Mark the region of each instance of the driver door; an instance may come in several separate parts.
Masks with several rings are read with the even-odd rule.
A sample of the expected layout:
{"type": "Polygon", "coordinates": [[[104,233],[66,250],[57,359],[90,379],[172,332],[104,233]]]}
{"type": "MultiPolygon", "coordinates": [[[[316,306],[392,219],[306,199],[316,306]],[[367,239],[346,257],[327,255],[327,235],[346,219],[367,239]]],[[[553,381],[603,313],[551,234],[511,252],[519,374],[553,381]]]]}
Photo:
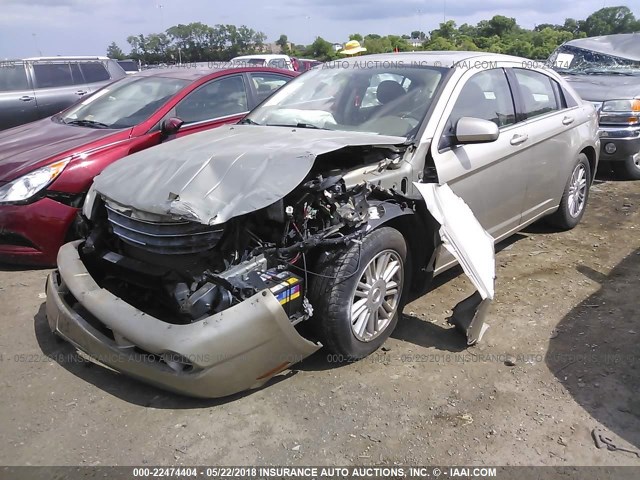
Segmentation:
{"type": "MultiPolygon", "coordinates": [[[[512,92],[504,69],[496,68],[477,72],[470,71],[460,80],[448,102],[431,147],[431,151],[441,183],[448,183],[451,189],[467,203],[485,230],[496,240],[505,237],[519,228],[526,189],[526,156],[522,154],[527,140],[525,127],[516,122],[516,114],[512,92]],[[496,123],[500,130],[499,139],[489,143],[460,145],[456,143],[455,132],[456,123],[462,117],[480,118],[496,123]]],[[[451,263],[452,258],[443,258],[439,265],[451,263]]]]}

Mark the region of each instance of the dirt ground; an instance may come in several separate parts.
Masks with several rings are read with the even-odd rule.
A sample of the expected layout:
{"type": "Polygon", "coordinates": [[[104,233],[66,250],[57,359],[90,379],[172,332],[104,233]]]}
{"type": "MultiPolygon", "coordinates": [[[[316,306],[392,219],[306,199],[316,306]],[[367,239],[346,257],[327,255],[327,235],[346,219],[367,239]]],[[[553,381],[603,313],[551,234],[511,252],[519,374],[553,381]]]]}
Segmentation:
{"type": "Polygon", "coordinates": [[[596,426],[605,429],[618,447],[640,450],[640,194],[640,183],[606,179],[595,184],[583,224],[571,232],[553,233],[538,225],[498,246],[496,299],[490,315],[490,327],[480,345],[466,349],[463,338],[444,323],[451,307],[474,290],[459,269],[445,274],[430,293],[408,305],[396,331],[381,350],[361,362],[345,365],[331,363],[323,350],[260,390],[219,401],[201,401],[166,393],[84,361],[69,345],[55,341],[44,318],[44,283],[49,270],[0,269],[0,322],[5,330],[0,339],[1,380],[0,389],[0,465],[255,465],[412,465],[640,465],[640,458],[631,453],[596,448],[591,433],[596,426]]]}

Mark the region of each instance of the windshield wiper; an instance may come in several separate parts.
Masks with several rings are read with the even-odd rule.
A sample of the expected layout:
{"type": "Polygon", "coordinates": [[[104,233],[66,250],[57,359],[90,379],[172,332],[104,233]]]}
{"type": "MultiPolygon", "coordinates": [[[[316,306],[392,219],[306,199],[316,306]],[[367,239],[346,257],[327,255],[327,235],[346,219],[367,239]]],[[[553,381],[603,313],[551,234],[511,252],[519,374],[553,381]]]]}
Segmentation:
{"type": "Polygon", "coordinates": [[[63,122],[68,125],[72,125],[85,126],[91,128],[102,129],[106,128],[110,128],[110,126],[104,123],[91,120],[81,119],[74,120],[68,121],[63,122]]]}
{"type": "Polygon", "coordinates": [[[624,71],[617,69],[613,69],[609,70],[605,69],[586,69],[582,72],[587,74],[606,75],[618,75],[633,76],[635,73],[628,71],[624,71]]]}
{"type": "Polygon", "coordinates": [[[302,128],[315,129],[328,130],[330,129],[319,127],[315,125],[307,123],[298,123],[296,124],[267,124],[267,126],[287,127],[294,128],[302,128]]]}
{"type": "Polygon", "coordinates": [[[262,125],[258,123],[249,118],[245,118],[238,122],[238,124],[243,124],[258,125],[262,125]]]}

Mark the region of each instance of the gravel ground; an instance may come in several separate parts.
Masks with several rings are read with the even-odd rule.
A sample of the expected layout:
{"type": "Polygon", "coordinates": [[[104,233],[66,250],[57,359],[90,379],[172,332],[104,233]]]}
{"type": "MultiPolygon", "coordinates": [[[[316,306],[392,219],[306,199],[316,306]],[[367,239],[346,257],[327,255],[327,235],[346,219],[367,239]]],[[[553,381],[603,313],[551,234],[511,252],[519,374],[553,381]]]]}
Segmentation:
{"type": "Polygon", "coordinates": [[[0,465],[53,465],[218,464],[331,465],[418,464],[445,465],[640,465],[640,458],[631,453],[596,448],[590,432],[597,427],[605,429],[618,447],[640,450],[640,336],[638,286],[640,279],[640,183],[606,180],[595,183],[584,223],[571,232],[553,233],[537,225],[498,246],[496,298],[489,318],[490,327],[480,345],[466,349],[463,338],[444,323],[450,308],[474,290],[460,270],[447,271],[430,293],[408,305],[396,331],[382,349],[363,361],[346,365],[335,364],[322,350],[260,390],[218,401],[195,400],[163,392],[83,360],[69,345],[56,341],[48,329],[44,313],[44,283],[49,270],[23,270],[0,266],[0,321],[6,328],[0,340],[1,379],[0,398],[0,465]]]}

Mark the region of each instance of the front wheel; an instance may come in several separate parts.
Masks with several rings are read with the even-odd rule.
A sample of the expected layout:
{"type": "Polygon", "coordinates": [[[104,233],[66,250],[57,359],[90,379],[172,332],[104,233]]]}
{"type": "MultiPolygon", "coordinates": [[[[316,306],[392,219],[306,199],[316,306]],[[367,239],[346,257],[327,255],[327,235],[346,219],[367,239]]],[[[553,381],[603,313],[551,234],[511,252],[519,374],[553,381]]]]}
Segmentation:
{"type": "Polygon", "coordinates": [[[640,180],[640,153],[636,155],[628,158],[624,161],[620,161],[612,162],[612,166],[617,175],[625,179],[632,180],[640,180]]]}
{"type": "Polygon", "coordinates": [[[589,162],[585,154],[578,155],[578,160],[565,187],[558,210],[554,214],[549,217],[549,223],[562,230],[569,230],[575,227],[580,221],[584,213],[588,199],[591,182],[591,170],[589,162]]]}
{"type": "Polygon", "coordinates": [[[356,360],[367,356],[379,348],[389,336],[396,326],[402,307],[407,249],[404,237],[396,229],[384,227],[372,232],[362,239],[362,243],[337,252],[322,253],[318,263],[318,275],[313,278],[310,293],[310,299],[315,311],[317,325],[321,340],[331,352],[346,360],[356,360]]]}

